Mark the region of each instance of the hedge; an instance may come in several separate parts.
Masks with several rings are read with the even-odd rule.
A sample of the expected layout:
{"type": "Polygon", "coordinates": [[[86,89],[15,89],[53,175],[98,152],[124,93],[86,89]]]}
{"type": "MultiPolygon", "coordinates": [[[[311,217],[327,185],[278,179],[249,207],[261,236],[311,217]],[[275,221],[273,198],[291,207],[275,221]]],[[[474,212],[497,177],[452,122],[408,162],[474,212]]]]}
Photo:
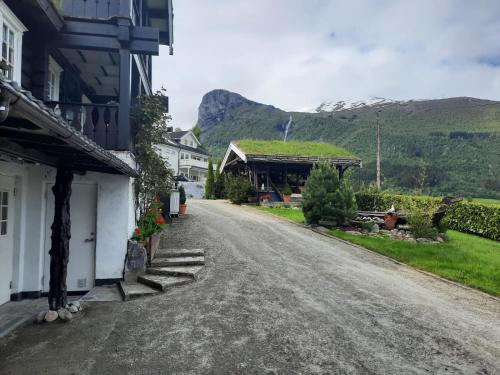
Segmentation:
{"type": "MultiPolygon", "coordinates": [[[[449,206],[446,216],[446,221],[450,229],[477,235],[494,240],[500,241],[500,206],[473,202],[462,201],[449,206]]],[[[373,193],[356,193],[356,199],[359,209],[365,211],[387,211],[393,204],[396,210],[405,211],[410,211],[415,208],[427,210],[434,213],[440,205],[441,198],[426,196],[410,196],[393,194],[373,193]]]]}

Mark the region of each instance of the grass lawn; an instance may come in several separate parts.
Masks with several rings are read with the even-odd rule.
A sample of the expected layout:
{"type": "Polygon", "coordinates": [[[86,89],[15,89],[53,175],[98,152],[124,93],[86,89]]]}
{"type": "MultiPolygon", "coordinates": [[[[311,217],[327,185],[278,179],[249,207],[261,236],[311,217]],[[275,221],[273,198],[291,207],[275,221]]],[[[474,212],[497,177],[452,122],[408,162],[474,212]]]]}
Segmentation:
{"type": "Polygon", "coordinates": [[[485,204],[489,204],[493,205],[500,206],[500,200],[496,199],[478,198],[473,198],[473,202],[485,204]]]}
{"type": "MultiPolygon", "coordinates": [[[[477,236],[454,231],[448,231],[450,241],[442,244],[424,244],[393,240],[386,238],[354,235],[338,230],[331,230],[330,234],[400,261],[416,268],[431,272],[446,278],[484,291],[493,295],[500,296],[500,242],[487,239],[477,236]]],[[[286,218],[295,222],[304,222],[303,211],[284,208],[269,208],[257,207],[258,209],[286,218]]]]}
{"type": "Polygon", "coordinates": [[[331,144],[307,142],[290,141],[284,142],[285,141],[246,140],[233,141],[242,151],[248,154],[282,155],[291,156],[316,157],[332,157],[351,158],[354,156],[351,153],[344,149],[331,144]]]}
{"type": "Polygon", "coordinates": [[[495,241],[468,234],[448,230],[450,241],[442,244],[426,244],[412,243],[384,238],[354,235],[338,230],[332,230],[331,234],[338,237],[400,261],[419,269],[431,272],[446,278],[484,291],[500,297],[500,242],[495,241]]]}
{"type": "Polygon", "coordinates": [[[275,215],[283,217],[298,223],[304,222],[304,216],[302,210],[293,209],[285,208],[268,208],[264,207],[256,206],[256,208],[262,211],[265,211],[275,215]]]}

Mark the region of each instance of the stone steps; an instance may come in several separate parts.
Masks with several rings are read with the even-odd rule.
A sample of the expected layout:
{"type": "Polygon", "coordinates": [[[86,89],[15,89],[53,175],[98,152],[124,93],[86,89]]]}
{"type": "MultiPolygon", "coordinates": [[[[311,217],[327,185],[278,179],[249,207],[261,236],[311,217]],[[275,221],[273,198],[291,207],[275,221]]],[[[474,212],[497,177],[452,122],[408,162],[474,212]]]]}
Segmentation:
{"type": "Polygon", "coordinates": [[[125,301],[145,296],[154,295],[166,291],[171,288],[187,284],[197,280],[205,262],[204,253],[204,249],[161,249],[157,251],[150,267],[147,267],[146,274],[137,276],[137,283],[130,283],[120,282],[120,291],[125,301]]]}
{"type": "Polygon", "coordinates": [[[159,249],[155,254],[155,259],[165,258],[188,257],[200,257],[204,256],[204,250],[202,249],[159,249]]]}
{"type": "Polygon", "coordinates": [[[120,287],[120,291],[122,295],[124,301],[126,301],[142,297],[147,296],[155,295],[160,293],[160,291],[149,286],[139,283],[126,283],[122,280],[119,285],[120,287]]]}
{"type": "Polygon", "coordinates": [[[152,267],[147,269],[146,273],[150,275],[169,276],[173,276],[188,277],[197,280],[201,271],[203,268],[203,266],[171,266],[167,267],[152,267]]]}
{"type": "Polygon", "coordinates": [[[162,258],[154,259],[151,263],[151,267],[157,267],[180,266],[191,266],[204,265],[205,263],[204,256],[198,256],[196,257],[182,257],[166,258],[162,258]]]}
{"type": "Polygon", "coordinates": [[[190,277],[168,276],[149,275],[138,276],[138,282],[146,285],[161,291],[164,292],[168,289],[178,286],[184,285],[189,283],[194,282],[194,279],[190,277]]]}

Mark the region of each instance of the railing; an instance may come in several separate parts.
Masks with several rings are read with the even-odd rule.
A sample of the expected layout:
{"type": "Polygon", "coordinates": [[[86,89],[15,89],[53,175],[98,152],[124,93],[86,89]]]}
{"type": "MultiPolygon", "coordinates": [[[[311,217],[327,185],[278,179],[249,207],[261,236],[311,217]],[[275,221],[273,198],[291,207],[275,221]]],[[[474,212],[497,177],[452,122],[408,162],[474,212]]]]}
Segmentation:
{"type": "Polygon", "coordinates": [[[203,160],[187,159],[180,159],[179,164],[180,167],[196,167],[206,169],[208,169],[208,162],[204,162],[203,160]]]}
{"type": "Polygon", "coordinates": [[[119,15],[120,9],[120,0],[56,0],[55,3],[62,3],[62,15],[69,17],[78,17],[96,19],[108,19],[111,17],[119,15]]]}
{"type": "Polygon", "coordinates": [[[76,103],[50,102],[45,103],[62,117],[74,128],[79,131],[102,147],[108,150],[116,150],[118,145],[118,104],[98,104],[76,103]]]}

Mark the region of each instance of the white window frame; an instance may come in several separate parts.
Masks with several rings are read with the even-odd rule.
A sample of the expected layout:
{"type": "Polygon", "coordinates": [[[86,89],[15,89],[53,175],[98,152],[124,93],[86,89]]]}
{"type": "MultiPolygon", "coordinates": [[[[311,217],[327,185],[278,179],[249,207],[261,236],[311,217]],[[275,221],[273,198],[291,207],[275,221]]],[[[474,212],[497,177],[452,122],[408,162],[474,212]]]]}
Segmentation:
{"type": "MultiPolygon", "coordinates": [[[[13,32],[14,36],[13,48],[14,52],[14,59],[13,70],[11,79],[21,84],[22,70],[22,45],[23,33],[29,30],[24,25],[3,1],[4,0],[0,0],[0,42],[3,43],[3,26],[4,24],[13,32]]],[[[0,47],[0,59],[3,59],[2,49],[0,47]]]]}
{"type": "Polygon", "coordinates": [[[48,96],[50,101],[55,101],[55,102],[59,101],[60,96],[60,78],[63,71],[61,67],[52,56],[49,56],[48,75],[48,96]]]}

